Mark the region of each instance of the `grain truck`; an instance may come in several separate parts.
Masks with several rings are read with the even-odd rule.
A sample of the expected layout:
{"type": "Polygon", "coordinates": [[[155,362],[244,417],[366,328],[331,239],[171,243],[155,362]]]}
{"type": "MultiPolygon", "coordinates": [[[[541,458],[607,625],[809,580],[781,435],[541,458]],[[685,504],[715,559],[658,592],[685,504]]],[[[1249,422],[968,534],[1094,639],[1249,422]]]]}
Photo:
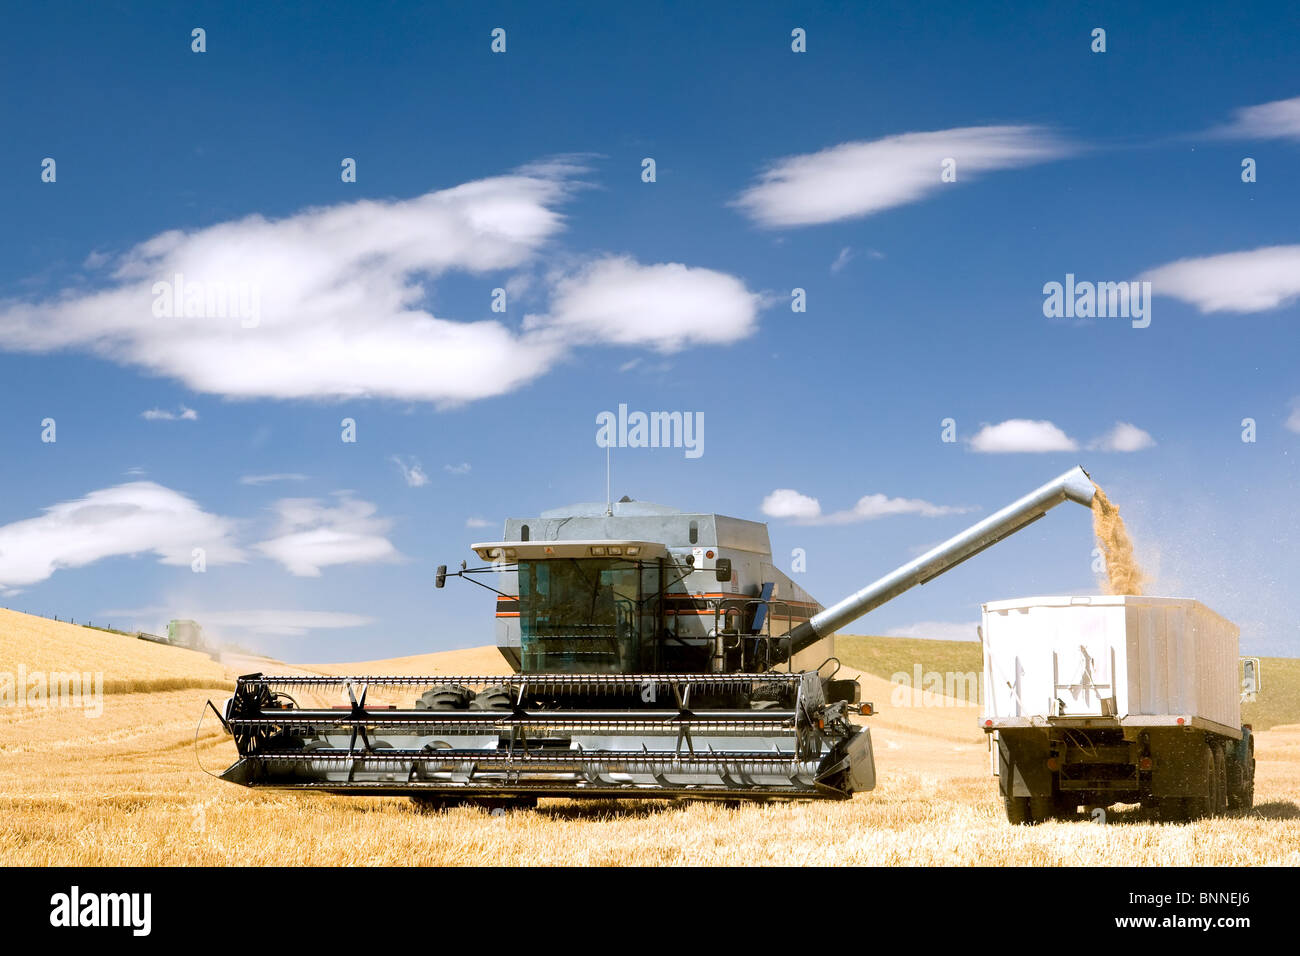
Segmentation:
{"type": "Polygon", "coordinates": [[[834,631],[912,587],[923,584],[1033,522],[1065,500],[1089,506],[1095,489],[1084,470],[1076,467],[826,609],[774,564],[765,524],[630,500],[572,506],[506,522],[502,540],[472,544],[483,565],[436,572],[437,588],[451,578],[471,581],[493,594],[498,645],[512,675],[390,676],[244,675],[219,716],[240,757],[221,777],[242,786],[353,794],[402,794],[431,807],[467,802],[506,807],[531,806],[541,796],[625,798],[672,796],[729,799],[848,798],[876,783],[870,731],[855,718],[873,713],[855,680],[837,677],[834,631]]]}
{"type": "Polygon", "coordinates": [[[1237,627],[1195,600],[1140,596],[1058,596],[999,601],[983,604],[981,634],[984,656],[982,719],[1009,822],[1030,825],[1075,814],[1078,808],[1140,803],[1164,821],[1181,821],[1251,808],[1254,788],[1254,740],[1249,725],[1241,724],[1237,627]]]}

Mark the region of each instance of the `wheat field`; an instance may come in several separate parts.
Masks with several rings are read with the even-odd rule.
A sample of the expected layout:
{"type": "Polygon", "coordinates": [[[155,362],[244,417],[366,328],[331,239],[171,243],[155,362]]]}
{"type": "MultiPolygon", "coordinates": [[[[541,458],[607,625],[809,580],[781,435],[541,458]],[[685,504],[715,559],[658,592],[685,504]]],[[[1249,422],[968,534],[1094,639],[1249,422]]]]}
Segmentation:
{"type": "MultiPolygon", "coordinates": [[[[233,761],[235,749],[210,715],[194,739],[206,699],[220,703],[233,673],[288,669],[274,662],[232,661],[229,673],[198,654],[139,642],[140,648],[111,642],[112,635],[9,613],[0,622],[0,668],[53,669],[53,659],[86,669],[96,641],[115,680],[140,683],[107,696],[97,719],[69,708],[0,707],[0,864],[7,865],[748,865],[789,864],[950,865],[1300,865],[1300,724],[1282,725],[1258,734],[1257,808],[1250,816],[1176,824],[1148,823],[1137,809],[1114,811],[1104,825],[1085,820],[1016,828],[1006,824],[973,706],[921,706],[919,695],[899,697],[883,677],[863,674],[864,696],[877,702],[882,713],[870,719],[879,779],[877,789],[848,801],[757,804],[733,808],[719,803],[656,801],[634,803],[543,801],[538,809],[495,816],[475,808],[423,813],[404,800],[252,792],[209,777],[233,761]],[[156,687],[148,682],[165,677],[210,682],[214,689],[156,687]]],[[[305,672],[407,673],[502,669],[491,648],[359,664],[293,668],[305,672]]]]}

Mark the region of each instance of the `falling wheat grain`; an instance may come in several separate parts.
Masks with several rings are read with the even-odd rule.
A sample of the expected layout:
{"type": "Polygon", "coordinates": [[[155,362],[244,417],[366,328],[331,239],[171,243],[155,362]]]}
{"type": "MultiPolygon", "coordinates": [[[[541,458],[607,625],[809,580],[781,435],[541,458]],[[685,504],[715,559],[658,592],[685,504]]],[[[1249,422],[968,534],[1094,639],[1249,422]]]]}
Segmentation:
{"type": "Polygon", "coordinates": [[[1105,560],[1107,574],[1106,593],[1120,595],[1142,595],[1145,577],[1134,555],[1133,545],[1117,506],[1110,500],[1099,486],[1095,486],[1096,490],[1092,503],[1094,533],[1105,560]]]}

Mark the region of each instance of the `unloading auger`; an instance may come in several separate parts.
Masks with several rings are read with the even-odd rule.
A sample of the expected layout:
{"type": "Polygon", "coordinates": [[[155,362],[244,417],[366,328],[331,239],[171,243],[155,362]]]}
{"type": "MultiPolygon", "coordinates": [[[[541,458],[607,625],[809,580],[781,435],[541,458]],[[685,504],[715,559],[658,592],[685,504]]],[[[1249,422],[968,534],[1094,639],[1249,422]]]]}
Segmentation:
{"type": "MultiPolygon", "coordinates": [[[[847,798],[876,784],[870,732],[851,717],[873,713],[855,680],[836,679],[833,632],[917,584],[924,583],[1030,523],[1064,500],[1090,505],[1095,487],[1077,467],[825,610],[773,564],[766,525],[715,514],[690,514],[633,500],[572,507],[506,523],[504,540],[471,546],[488,565],[451,573],[495,592],[498,645],[513,676],[243,676],[219,715],[240,756],[221,778],[244,786],[361,794],[407,795],[426,805],[467,802],[527,806],[541,797],[847,798]],[[476,580],[482,574],[497,575],[497,588],[476,580]]],[[[438,568],[437,587],[449,576],[445,566],[438,568]]]]}

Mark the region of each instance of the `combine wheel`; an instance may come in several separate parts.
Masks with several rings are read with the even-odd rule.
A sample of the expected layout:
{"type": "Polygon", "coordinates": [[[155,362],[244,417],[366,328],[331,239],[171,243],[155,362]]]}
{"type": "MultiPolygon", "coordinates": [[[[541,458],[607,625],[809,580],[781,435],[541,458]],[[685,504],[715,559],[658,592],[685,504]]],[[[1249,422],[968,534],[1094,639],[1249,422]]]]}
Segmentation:
{"type": "Polygon", "coordinates": [[[415,709],[440,711],[451,710],[460,710],[472,705],[475,695],[473,691],[460,685],[451,685],[432,688],[424,693],[415,704],[415,709]]]}
{"type": "Polygon", "coordinates": [[[499,797],[484,796],[466,798],[462,801],[462,805],[477,806],[493,816],[502,816],[511,811],[536,809],[538,801],[537,797],[523,796],[499,797]]]}
{"type": "Polygon", "coordinates": [[[491,685],[478,693],[469,704],[470,709],[497,711],[509,711],[513,709],[514,703],[514,696],[511,688],[507,685],[491,685]]]}
{"type": "Polygon", "coordinates": [[[432,794],[417,794],[410,797],[411,802],[419,812],[438,812],[466,805],[466,801],[460,797],[432,794]]]}

